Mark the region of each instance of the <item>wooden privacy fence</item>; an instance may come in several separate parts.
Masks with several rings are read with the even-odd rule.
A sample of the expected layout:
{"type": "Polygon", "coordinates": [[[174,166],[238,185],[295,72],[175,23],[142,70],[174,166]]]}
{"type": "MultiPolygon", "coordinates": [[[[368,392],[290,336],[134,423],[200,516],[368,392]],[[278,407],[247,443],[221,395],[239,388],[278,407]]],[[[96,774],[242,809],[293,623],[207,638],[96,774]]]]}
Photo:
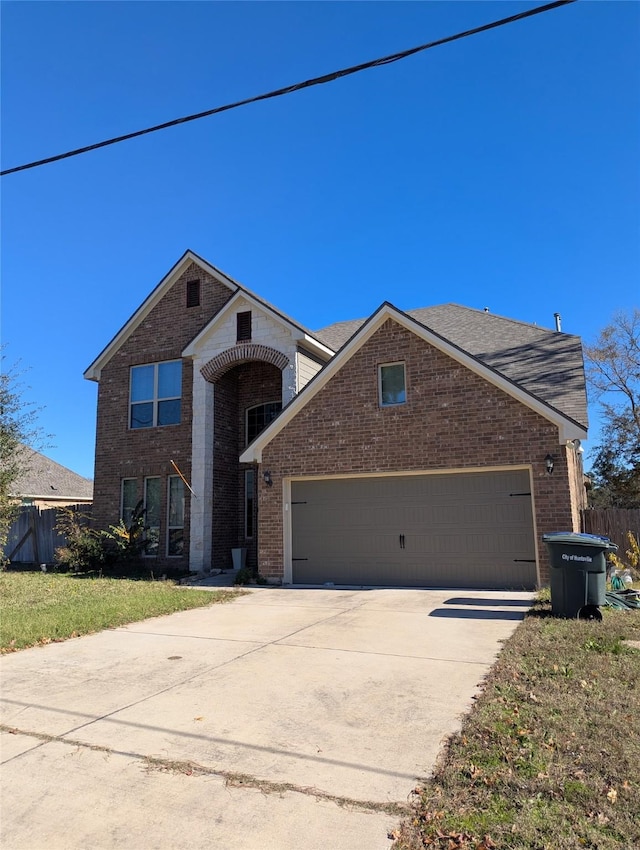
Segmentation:
{"type": "MultiPolygon", "coordinates": [[[[42,509],[35,506],[22,506],[10,528],[7,544],[4,550],[4,556],[12,563],[33,563],[38,564],[53,563],[55,550],[66,544],[66,538],[55,531],[61,508],[50,508],[42,509]]],[[[83,504],[71,506],[67,509],[89,515],[91,511],[91,505],[83,504]]]]}
{"type": "Polygon", "coordinates": [[[640,541],[640,509],[606,508],[596,508],[581,510],[581,521],[582,531],[586,533],[603,535],[611,539],[613,543],[617,544],[619,551],[623,553],[629,548],[628,534],[629,530],[634,534],[635,538],[640,541]]]}

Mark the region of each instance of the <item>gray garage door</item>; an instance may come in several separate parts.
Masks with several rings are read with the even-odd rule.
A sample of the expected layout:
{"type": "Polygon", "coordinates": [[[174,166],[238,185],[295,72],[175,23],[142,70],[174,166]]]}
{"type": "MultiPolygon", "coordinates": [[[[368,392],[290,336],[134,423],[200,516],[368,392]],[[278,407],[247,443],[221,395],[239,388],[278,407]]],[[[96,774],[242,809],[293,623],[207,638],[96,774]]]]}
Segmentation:
{"type": "Polygon", "coordinates": [[[450,587],[533,587],[537,583],[529,475],[526,470],[500,472],[424,475],[300,481],[292,483],[292,547],[294,583],[450,587]]]}

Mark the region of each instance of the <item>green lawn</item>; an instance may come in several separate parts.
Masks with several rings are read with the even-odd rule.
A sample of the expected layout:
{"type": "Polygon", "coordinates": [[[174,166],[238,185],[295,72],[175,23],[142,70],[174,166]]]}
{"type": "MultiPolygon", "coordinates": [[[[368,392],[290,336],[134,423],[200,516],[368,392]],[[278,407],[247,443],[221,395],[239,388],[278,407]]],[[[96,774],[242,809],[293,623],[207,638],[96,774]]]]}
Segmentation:
{"type": "Polygon", "coordinates": [[[638,850],[640,844],[640,651],[626,641],[640,641],[640,611],[624,612],[605,609],[603,623],[552,618],[549,602],[540,601],[506,644],[470,714],[464,719],[461,733],[453,737],[431,781],[414,795],[412,814],[395,833],[394,850],[441,848],[532,850],[638,850]]]}
{"type": "Polygon", "coordinates": [[[0,572],[0,652],[5,653],[35,645],[48,643],[99,631],[156,616],[227,601],[238,596],[238,591],[209,591],[180,588],[169,582],[84,577],[79,575],[20,572],[0,572]]]}

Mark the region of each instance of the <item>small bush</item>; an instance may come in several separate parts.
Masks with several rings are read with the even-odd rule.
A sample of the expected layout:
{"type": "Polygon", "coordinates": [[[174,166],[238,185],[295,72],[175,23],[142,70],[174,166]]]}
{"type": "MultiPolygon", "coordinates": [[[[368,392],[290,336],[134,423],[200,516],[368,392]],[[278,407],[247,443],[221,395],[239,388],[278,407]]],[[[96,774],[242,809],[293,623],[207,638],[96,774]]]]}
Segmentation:
{"type": "Polygon", "coordinates": [[[134,510],[129,527],[122,521],[106,530],[95,530],[90,527],[88,515],[67,508],[62,511],[55,530],[66,538],[66,544],[55,551],[56,564],[76,572],[83,572],[120,567],[137,567],[140,563],[140,559],[148,544],[144,537],[144,508],[140,501],[134,510]]]}
{"type": "Polygon", "coordinates": [[[234,579],[234,585],[241,585],[254,584],[259,585],[267,585],[267,580],[262,575],[248,567],[242,567],[237,573],[234,579]]]}
{"type": "Polygon", "coordinates": [[[631,547],[625,551],[626,561],[614,552],[608,553],[607,558],[615,570],[620,571],[624,571],[628,570],[634,581],[640,580],[640,545],[633,532],[629,531],[627,537],[631,547]]]}
{"type": "Polygon", "coordinates": [[[107,564],[107,552],[101,535],[89,527],[89,518],[86,514],[67,508],[62,508],[55,530],[66,538],[66,544],[55,551],[55,559],[56,565],[65,567],[70,570],[77,572],[82,572],[94,569],[101,569],[107,564]]]}
{"type": "Polygon", "coordinates": [[[108,531],[101,531],[100,534],[103,539],[110,560],[115,564],[126,566],[131,565],[138,565],[141,557],[147,549],[148,542],[144,536],[145,529],[144,522],[144,509],[142,500],[140,500],[134,510],[128,527],[122,519],[117,525],[110,526],[108,531]]]}
{"type": "Polygon", "coordinates": [[[254,576],[250,568],[244,567],[239,569],[234,579],[234,585],[245,585],[250,583],[254,580],[254,576]]]}

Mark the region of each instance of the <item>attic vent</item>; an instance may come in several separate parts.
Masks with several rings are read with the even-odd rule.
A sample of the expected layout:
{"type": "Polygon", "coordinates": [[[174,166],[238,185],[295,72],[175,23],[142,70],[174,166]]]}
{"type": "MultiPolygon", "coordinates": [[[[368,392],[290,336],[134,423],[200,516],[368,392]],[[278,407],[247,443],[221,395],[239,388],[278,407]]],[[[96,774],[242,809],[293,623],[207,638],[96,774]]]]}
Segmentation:
{"type": "Polygon", "coordinates": [[[196,280],[187,281],[187,285],[186,304],[187,308],[199,306],[200,302],[200,280],[196,279],[196,280]]]}
{"type": "Polygon", "coordinates": [[[252,334],[252,318],[251,311],[237,313],[237,342],[251,340],[252,334]]]}

